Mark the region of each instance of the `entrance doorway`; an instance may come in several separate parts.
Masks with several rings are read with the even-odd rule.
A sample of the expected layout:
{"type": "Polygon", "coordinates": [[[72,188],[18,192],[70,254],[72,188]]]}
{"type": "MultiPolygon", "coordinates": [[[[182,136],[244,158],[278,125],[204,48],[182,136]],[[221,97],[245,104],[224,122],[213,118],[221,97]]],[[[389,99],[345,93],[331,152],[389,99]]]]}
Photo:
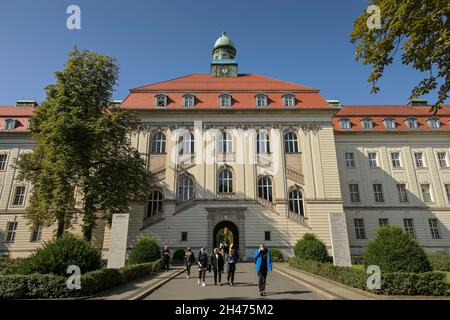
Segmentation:
{"type": "Polygon", "coordinates": [[[229,221],[222,221],[217,224],[214,229],[213,234],[213,247],[215,248],[219,247],[220,243],[224,243],[228,246],[232,244],[234,248],[239,248],[239,232],[237,226],[233,222],[229,221]]]}

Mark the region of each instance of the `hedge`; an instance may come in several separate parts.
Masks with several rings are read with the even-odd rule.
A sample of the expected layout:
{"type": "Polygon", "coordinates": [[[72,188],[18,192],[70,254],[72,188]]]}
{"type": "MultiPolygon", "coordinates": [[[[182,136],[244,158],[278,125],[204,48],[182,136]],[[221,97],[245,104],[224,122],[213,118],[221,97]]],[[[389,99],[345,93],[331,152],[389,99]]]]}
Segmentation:
{"type": "Polygon", "coordinates": [[[161,270],[162,268],[162,261],[158,260],[154,262],[136,265],[131,265],[118,269],[103,269],[92,271],[81,276],[81,290],[69,290],[66,285],[66,277],[50,274],[12,275],[0,275],[0,299],[24,299],[47,298],[68,298],[73,297],[88,296],[113,287],[125,282],[139,278],[161,270]]]}
{"type": "Polygon", "coordinates": [[[428,260],[432,266],[433,270],[440,271],[445,271],[450,272],[450,254],[446,253],[428,253],[427,256],[428,260]]]}
{"type": "Polygon", "coordinates": [[[372,292],[372,293],[390,295],[410,295],[439,296],[448,295],[450,287],[446,282],[446,274],[442,272],[408,273],[383,273],[381,279],[381,289],[373,291],[368,289],[366,285],[368,275],[363,271],[347,267],[340,267],[327,263],[322,263],[309,260],[304,260],[294,257],[289,259],[289,265],[293,267],[336,281],[352,287],[372,292]]]}
{"type": "Polygon", "coordinates": [[[284,258],[283,254],[280,249],[274,248],[272,249],[270,249],[270,253],[272,260],[272,262],[284,262],[284,258]]]}

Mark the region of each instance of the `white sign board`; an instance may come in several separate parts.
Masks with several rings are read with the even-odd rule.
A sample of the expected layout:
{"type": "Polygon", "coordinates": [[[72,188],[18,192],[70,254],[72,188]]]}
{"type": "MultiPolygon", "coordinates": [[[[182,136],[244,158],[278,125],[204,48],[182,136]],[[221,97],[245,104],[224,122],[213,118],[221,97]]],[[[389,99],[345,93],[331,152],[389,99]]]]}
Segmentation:
{"type": "Polygon", "coordinates": [[[123,267],[125,265],[127,244],[127,240],[129,219],[129,214],[114,214],[113,217],[112,222],[110,239],[108,260],[107,267],[109,269],[114,269],[123,267]]]}
{"type": "Polygon", "coordinates": [[[335,266],[351,266],[351,260],[347,229],[347,227],[344,213],[329,213],[329,223],[332,248],[333,261],[335,266]]]}

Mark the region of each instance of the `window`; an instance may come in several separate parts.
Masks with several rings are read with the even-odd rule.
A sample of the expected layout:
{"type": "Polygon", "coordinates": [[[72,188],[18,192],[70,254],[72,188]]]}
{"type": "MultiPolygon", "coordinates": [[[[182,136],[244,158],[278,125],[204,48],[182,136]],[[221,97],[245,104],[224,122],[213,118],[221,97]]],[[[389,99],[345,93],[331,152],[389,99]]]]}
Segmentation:
{"type": "Polygon", "coordinates": [[[232,101],[232,97],[230,95],[224,94],[219,97],[220,105],[222,107],[231,107],[232,101]]]}
{"type": "Polygon", "coordinates": [[[265,241],[271,241],[271,232],[269,231],[265,231],[264,233],[264,237],[265,241]]]}
{"type": "Polygon", "coordinates": [[[380,227],[381,227],[385,226],[389,224],[389,219],[387,218],[380,218],[379,220],[378,218],[379,226],[380,227]]]}
{"type": "Polygon", "coordinates": [[[404,203],[408,202],[407,194],[406,189],[406,185],[404,184],[397,184],[397,189],[399,200],[400,203],[404,203]]]}
{"type": "Polygon", "coordinates": [[[302,191],[298,189],[297,189],[290,191],[288,196],[289,210],[291,212],[304,216],[303,197],[302,191]]]}
{"type": "Polygon", "coordinates": [[[166,107],[167,105],[167,96],[163,95],[157,95],[156,98],[156,106],[159,107],[166,107]]]}
{"type": "Polygon", "coordinates": [[[38,225],[34,227],[33,226],[30,242],[39,242],[41,240],[42,234],[42,225],[38,225]]]}
{"type": "Polygon", "coordinates": [[[429,225],[430,227],[430,231],[433,239],[439,239],[441,238],[440,233],[438,226],[438,219],[432,218],[434,219],[428,219],[429,225]]]}
{"type": "Polygon", "coordinates": [[[440,128],[441,125],[438,117],[432,117],[434,118],[430,118],[428,121],[429,126],[434,129],[440,128]]]}
{"type": "Polygon", "coordinates": [[[181,241],[185,241],[184,242],[188,240],[188,232],[181,232],[181,241]]]}
{"type": "Polygon", "coordinates": [[[14,242],[15,240],[16,232],[18,224],[18,222],[8,222],[7,225],[7,231],[6,238],[6,242],[14,242]]]}
{"type": "Polygon", "coordinates": [[[421,152],[418,152],[414,153],[416,167],[418,168],[422,168],[425,167],[424,161],[423,158],[423,153],[421,152]]]}
{"type": "Polygon", "coordinates": [[[4,171],[6,169],[7,161],[7,156],[8,158],[7,154],[0,154],[0,171],[4,171]]]}
{"type": "Polygon", "coordinates": [[[232,193],[233,191],[233,176],[232,171],[228,170],[229,169],[224,169],[219,172],[218,179],[218,192],[221,193],[232,193]]]}
{"type": "Polygon", "coordinates": [[[355,167],[354,160],[354,154],[349,152],[348,152],[344,154],[345,164],[346,167],[349,168],[353,168],[355,167]]]}
{"type": "Polygon", "coordinates": [[[364,219],[360,218],[356,218],[354,219],[354,223],[355,229],[356,239],[366,239],[365,228],[364,223],[364,219]]]}
{"type": "Polygon", "coordinates": [[[447,199],[450,203],[450,184],[445,184],[445,188],[447,197],[447,199]]]}
{"type": "Polygon", "coordinates": [[[183,98],[183,107],[194,107],[195,103],[195,96],[191,95],[185,95],[183,98]]]}
{"type": "Polygon", "coordinates": [[[372,129],[373,127],[373,123],[371,119],[367,118],[361,121],[361,124],[364,129],[372,129]]]}
{"type": "Polygon", "coordinates": [[[268,177],[260,177],[258,181],[258,197],[264,199],[268,201],[273,202],[272,187],[272,182],[270,178],[268,177]]]}
{"type": "Polygon", "coordinates": [[[155,190],[150,193],[148,200],[147,210],[147,214],[146,217],[149,218],[158,214],[162,213],[163,205],[163,199],[162,192],[158,190],[155,190]]]}
{"type": "Polygon", "coordinates": [[[25,195],[25,186],[17,186],[15,189],[15,191],[12,205],[16,206],[20,206],[24,205],[25,195]]]}
{"type": "Polygon", "coordinates": [[[415,238],[415,232],[414,228],[413,219],[409,218],[405,218],[407,219],[403,219],[404,223],[404,227],[406,232],[412,237],[415,238]]]}
{"type": "Polygon", "coordinates": [[[153,135],[152,140],[151,152],[154,154],[161,154],[165,153],[165,136],[163,133],[159,132],[158,132],[153,135]]]}
{"type": "Polygon", "coordinates": [[[446,152],[438,152],[437,155],[439,166],[442,168],[447,168],[448,166],[447,156],[446,152]]]}
{"type": "Polygon", "coordinates": [[[416,118],[410,118],[406,119],[407,126],[412,129],[417,129],[418,127],[418,123],[416,118]]]}
{"type": "Polygon", "coordinates": [[[298,153],[298,146],[297,135],[293,132],[289,132],[285,134],[284,139],[285,148],[285,152],[290,153],[298,153]]]}
{"type": "Polygon", "coordinates": [[[428,184],[421,184],[421,190],[422,196],[424,203],[430,203],[432,202],[432,198],[430,189],[430,185],[428,184]]]}
{"type": "Polygon", "coordinates": [[[369,167],[378,167],[377,160],[377,153],[375,152],[370,152],[368,153],[369,167]]]}
{"type": "Polygon", "coordinates": [[[351,124],[349,119],[344,118],[339,120],[340,126],[343,129],[349,129],[351,128],[351,124]]]}
{"type": "Polygon", "coordinates": [[[400,157],[400,153],[398,152],[391,152],[391,162],[393,167],[396,168],[400,168],[401,166],[400,157]]]}
{"type": "Polygon", "coordinates": [[[232,137],[231,133],[227,131],[224,131],[220,133],[219,140],[219,153],[223,154],[227,154],[232,153],[232,137]]]}
{"type": "Polygon", "coordinates": [[[359,185],[357,184],[349,184],[350,201],[353,203],[359,203],[360,201],[359,185]]]}
{"type": "Polygon", "coordinates": [[[194,198],[194,186],[193,181],[190,177],[184,176],[182,177],[181,177],[179,181],[178,192],[178,197],[179,201],[183,202],[194,198]]]}
{"type": "Polygon", "coordinates": [[[395,120],[391,118],[388,118],[384,120],[384,124],[387,129],[394,129],[396,128],[396,124],[395,120]]]}
{"type": "Polygon", "coordinates": [[[259,107],[266,107],[268,104],[267,100],[267,96],[263,94],[258,94],[260,95],[257,95],[255,99],[256,99],[256,106],[259,107]]]}
{"type": "Polygon", "coordinates": [[[14,119],[6,119],[5,122],[5,130],[14,130],[16,125],[16,120],[14,119]]]}
{"type": "Polygon", "coordinates": [[[283,105],[286,107],[294,107],[295,105],[295,96],[290,94],[286,94],[288,95],[284,95],[283,100],[283,105]]]}
{"type": "Polygon", "coordinates": [[[383,191],[382,185],[380,184],[373,184],[373,189],[375,202],[380,203],[384,202],[383,191]]]}
{"type": "Polygon", "coordinates": [[[191,132],[184,132],[179,138],[179,145],[180,149],[179,154],[193,154],[194,152],[194,134],[191,132]]]}
{"type": "Polygon", "coordinates": [[[267,131],[263,130],[262,130],[257,133],[257,152],[258,154],[263,153],[269,153],[270,151],[269,136],[267,131]]]}

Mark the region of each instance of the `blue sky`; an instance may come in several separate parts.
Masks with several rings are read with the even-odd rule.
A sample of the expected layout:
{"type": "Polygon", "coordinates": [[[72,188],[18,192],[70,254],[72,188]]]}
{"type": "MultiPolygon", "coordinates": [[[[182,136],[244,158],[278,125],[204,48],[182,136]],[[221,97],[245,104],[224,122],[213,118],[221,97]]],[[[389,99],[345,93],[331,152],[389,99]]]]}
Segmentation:
{"type": "MultiPolygon", "coordinates": [[[[412,88],[421,78],[421,74],[406,66],[402,66],[399,59],[388,69],[379,85],[382,91],[376,95],[370,94],[370,87],[367,81],[370,69],[354,59],[355,46],[349,43],[353,20],[368,6],[368,0],[347,0],[343,1],[321,0],[310,1],[288,0],[234,0],[222,1],[200,0],[130,0],[126,1],[112,0],[16,0],[12,1],[0,0],[0,105],[14,104],[17,99],[27,98],[41,101],[45,100],[44,87],[54,81],[54,71],[62,69],[68,53],[76,44],[80,49],[87,49],[115,57],[120,65],[120,77],[113,99],[123,99],[131,88],[192,73],[208,73],[213,43],[224,30],[230,36],[238,50],[239,72],[244,73],[255,73],[319,88],[323,96],[328,99],[337,98],[345,104],[405,104],[412,88]],[[66,9],[71,3],[81,7],[81,30],[67,30],[66,25],[66,9]]],[[[426,97],[431,101],[437,98],[435,93],[426,97]]]]}

